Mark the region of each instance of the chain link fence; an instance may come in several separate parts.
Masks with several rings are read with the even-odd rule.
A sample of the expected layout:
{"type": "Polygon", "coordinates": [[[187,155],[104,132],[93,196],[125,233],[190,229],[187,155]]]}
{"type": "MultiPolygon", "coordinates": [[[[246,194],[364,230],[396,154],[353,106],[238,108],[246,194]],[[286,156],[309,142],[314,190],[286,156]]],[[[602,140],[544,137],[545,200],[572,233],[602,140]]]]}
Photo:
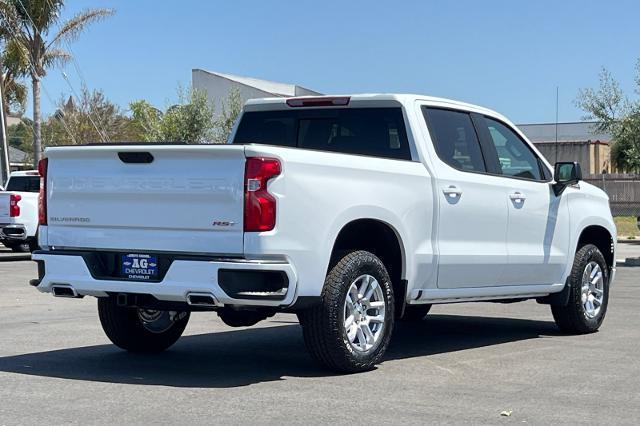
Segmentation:
{"type": "Polygon", "coordinates": [[[590,175],[583,180],[598,187],[607,193],[610,199],[610,204],[613,216],[640,216],[640,175],[628,174],[600,174],[596,175],[590,175]]]}

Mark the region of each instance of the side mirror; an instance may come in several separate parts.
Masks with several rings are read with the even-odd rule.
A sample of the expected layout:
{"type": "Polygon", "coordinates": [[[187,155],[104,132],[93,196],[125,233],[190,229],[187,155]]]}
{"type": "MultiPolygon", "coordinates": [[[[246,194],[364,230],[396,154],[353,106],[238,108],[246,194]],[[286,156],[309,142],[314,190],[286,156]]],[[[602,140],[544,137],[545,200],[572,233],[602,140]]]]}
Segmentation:
{"type": "Polygon", "coordinates": [[[582,174],[580,164],[577,162],[559,162],[555,164],[554,177],[555,182],[553,185],[553,189],[556,196],[559,196],[567,186],[577,184],[582,178],[582,174]]]}

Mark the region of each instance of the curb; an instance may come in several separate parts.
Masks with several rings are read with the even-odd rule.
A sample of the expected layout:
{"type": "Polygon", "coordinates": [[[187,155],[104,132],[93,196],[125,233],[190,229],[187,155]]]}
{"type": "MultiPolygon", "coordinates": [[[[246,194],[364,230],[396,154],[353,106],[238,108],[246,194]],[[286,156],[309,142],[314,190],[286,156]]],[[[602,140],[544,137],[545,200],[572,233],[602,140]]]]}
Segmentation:
{"type": "Polygon", "coordinates": [[[640,257],[629,257],[627,258],[626,258],[624,263],[626,267],[627,266],[636,266],[634,267],[640,266],[640,257]]]}
{"type": "Polygon", "coordinates": [[[27,261],[31,260],[31,254],[8,254],[6,255],[0,255],[0,262],[22,261],[27,261]]]}
{"type": "Polygon", "coordinates": [[[640,258],[638,257],[629,257],[631,258],[621,259],[616,259],[616,266],[635,267],[636,267],[640,266],[640,258]]]}

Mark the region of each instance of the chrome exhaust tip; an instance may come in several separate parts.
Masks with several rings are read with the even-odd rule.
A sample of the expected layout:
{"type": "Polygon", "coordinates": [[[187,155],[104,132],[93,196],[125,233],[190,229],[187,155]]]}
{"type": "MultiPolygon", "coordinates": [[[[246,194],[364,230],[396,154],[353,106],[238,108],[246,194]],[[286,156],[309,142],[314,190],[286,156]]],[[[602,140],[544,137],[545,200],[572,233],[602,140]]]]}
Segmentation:
{"type": "Polygon", "coordinates": [[[217,300],[212,294],[208,293],[197,293],[188,293],[186,297],[188,305],[192,306],[203,307],[216,307],[221,305],[217,300]]]}
{"type": "Polygon", "coordinates": [[[79,295],[73,287],[69,285],[60,285],[56,284],[52,286],[52,293],[54,297],[75,298],[81,298],[84,296],[79,295]]]}

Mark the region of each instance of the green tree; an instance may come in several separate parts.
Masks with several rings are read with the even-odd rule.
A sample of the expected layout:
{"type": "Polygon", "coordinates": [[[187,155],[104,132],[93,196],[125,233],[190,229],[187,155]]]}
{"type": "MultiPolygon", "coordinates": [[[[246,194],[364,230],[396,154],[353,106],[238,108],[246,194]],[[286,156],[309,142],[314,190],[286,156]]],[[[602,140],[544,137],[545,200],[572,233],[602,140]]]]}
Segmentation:
{"type": "Polygon", "coordinates": [[[28,124],[22,122],[12,125],[7,128],[7,139],[9,146],[22,150],[29,149],[32,143],[32,133],[31,129],[28,124]]]}
{"type": "Polygon", "coordinates": [[[113,10],[107,9],[88,9],[81,12],[64,22],[60,22],[61,13],[64,6],[64,0],[0,0],[0,25],[25,52],[29,65],[29,73],[32,83],[34,135],[33,146],[33,155],[34,163],[38,162],[41,156],[41,122],[40,99],[40,83],[49,68],[66,63],[71,57],[70,53],[61,48],[62,44],[71,42],[77,39],[84,29],[90,24],[113,14],[113,10]]]}
{"type": "Polygon", "coordinates": [[[159,136],[159,123],[162,118],[162,111],[152,106],[151,104],[144,100],[138,100],[130,103],[129,107],[131,114],[131,128],[139,135],[142,141],[149,142],[158,141],[159,136]]]}
{"type": "MultiPolygon", "coordinates": [[[[596,120],[595,132],[608,132],[612,135],[613,143],[611,150],[611,159],[614,166],[626,172],[640,173],[640,99],[631,99],[623,93],[618,83],[609,72],[603,68],[600,74],[600,83],[598,89],[581,89],[575,102],[577,106],[587,113],[583,118],[587,120],[596,120]]],[[[640,95],[640,58],[636,64],[636,73],[635,80],[636,86],[635,93],[640,95]]]]}
{"type": "MultiPolygon", "coordinates": [[[[24,152],[26,156],[23,161],[28,164],[32,161],[32,157],[31,150],[33,137],[32,124],[29,119],[23,118],[22,122],[13,125],[7,128],[7,141],[9,146],[16,148],[24,152]]],[[[10,158],[11,161],[15,161],[15,158],[10,158]]]]}
{"type": "Polygon", "coordinates": [[[240,92],[237,88],[232,88],[230,91],[226,100],[222,102],[222,111],[216,121],[216,127],[214,133],[214,143],[225,144],[232,130],[238,116],[242,109],[243,104],[240,92]]]}
{"type": "Polygon", "coordinates": [[[131,123],[131,119],[125,115],[119,107],[107,99],[101,90],[90,91],[87,87],[83,85],[79,98],[61,98],[58,103],[56,112],[47,118],[43,126],[43,143],[46,146],[94,143],[106,140],[112,142],[134,142],[140,140],[131,123]]]}
{"type": "MultiPolygon", "coordinates": [[[[19,44],[9,37],[9,34],[0,27],[0,89],[2,96],[0,100],[0,107],[3,111],[4,128],[7,130],[7,116],[12,112],[22,115],[25,107],[28,94],[27,87],[22,80],[28,72],[26,57],[23,50],[19,44]]],[[[5,164],[5,150],[0,148],[0,158],[2,158],[2,164],[5,164]]],[[[2,179],[6,178],[4,169],[2,179]]],[[[11,156],[8,150],[6,155],[11,156]]],[[[8,157],[7,162],[12,161],[8,157]]]]}
{"type": "Polygon", "coordinates": [[[150,104],[146,101],[140,100],[130,103],[130,109],[132,114],[133,126],[142,136],[145,141],[154,142],[172,142],[203,143],[210,142],[215,135],[216,123],[213,104],[208,101],[206,94],[191,88],[185,89],[178,87],[178,104],[168,107],[164,113],[150,104]]]}
{"type": "Polygon", "coordinates": [[[12,112],[20,114],[24,112],[28,94],[27,86],[21,80],[28,74],[28,65],[24,53],[19,44],[11,39],[3,38],[2,50],[0,53],[0,84],[2,92],[2,106],[5,113],[5,126],[6,124],[6,115],[12,112]]]}
{"type": "Polygon", "coordinates": [[[611,149],[611,161],[615,166],[624,171],[640,174],[640,113],[636,112],[628,114],[624,117],[612,128],[612,132],[614,143],[611,149]]]}

